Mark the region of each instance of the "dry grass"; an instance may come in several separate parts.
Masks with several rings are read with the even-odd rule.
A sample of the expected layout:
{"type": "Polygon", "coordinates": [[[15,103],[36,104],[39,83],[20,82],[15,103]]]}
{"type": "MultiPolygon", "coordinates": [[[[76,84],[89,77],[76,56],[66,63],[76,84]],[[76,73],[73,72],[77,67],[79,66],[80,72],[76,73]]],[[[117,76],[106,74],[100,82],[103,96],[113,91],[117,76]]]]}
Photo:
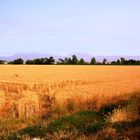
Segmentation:
{"type": "Polygon", "coordinates": [[[132,111],[132,107],[127,108],[129,107],[125,108],[121,108],[115,109],[113,112],[113,116],[112,114],[110,118],[109,118],[111,123],[119,122],[124,121],[131,121],[135,120],[139,118],[138,109],[137,108],[133,108],[134,110],[133,109],[132,111]]]}

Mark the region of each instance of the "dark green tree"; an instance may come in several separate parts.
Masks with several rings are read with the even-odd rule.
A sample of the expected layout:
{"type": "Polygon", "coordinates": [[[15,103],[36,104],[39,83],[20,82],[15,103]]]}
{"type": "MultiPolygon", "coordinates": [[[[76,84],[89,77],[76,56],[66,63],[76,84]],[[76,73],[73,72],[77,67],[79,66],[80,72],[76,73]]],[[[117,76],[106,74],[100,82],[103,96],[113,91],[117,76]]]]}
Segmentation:
{"type": "Polygon", "coordinates": [[[121,60],[121,64],[124,65],[126,61],[125,58],[121,57],[120,60],[121,60]]]}
{"type": "Polygon", "coordinates": [[[97,64],[96,63],[96,59],[93,57],[91,60],[90,64],[93,65],[97,64]]]}
{"type": "Polygon", "coordinates": [[[28,60],[24,63],[26,64],[30,64],[28,65],[34,64],[33,60],[28,60]]]}
{"type": "Polygon", "coordinates": [[[119,59],[117,61],[117,65],[120,65],[121,63],[119,59]]]}
{"type": "Polygon", "coordinates": [[[73,64],[72,59],[70,58],[68,58],[68,60],[67,64],[73,64]]]}
{"type": "Polygon", "coordinates": [[[82,57],[79,62],[80,65],[84,65],[85,63],[84,59],[82,57]]]}
{"type": "Polygon", "coordinates": [[[105,57],[102,62],[103,66],[104,65],[107,63],[107,59],[105,57]]]}
{"type": "Polygon", "coordinates": [[[34,64],[41,65],[42,64],[42,60],[38,58],[36,59],[34,59],[33,62],[34,64]]]}
{"type": "Polygon", "coordinates": [[[19,58],[13,61],[8,62],[8,64],[24,64],[24,63],[23,59],[19,58]]]}
{"type": "Polygon", "coordinates": [[[49,59],[49,64],[54,64],[55,63],[55,59],[51,56],[49,59]]]}
{"type": "Polygon", "coordinates": [[[76,55],[73,55],[72,57],[71,64],[78,64],[78,59],[76,55]]]}

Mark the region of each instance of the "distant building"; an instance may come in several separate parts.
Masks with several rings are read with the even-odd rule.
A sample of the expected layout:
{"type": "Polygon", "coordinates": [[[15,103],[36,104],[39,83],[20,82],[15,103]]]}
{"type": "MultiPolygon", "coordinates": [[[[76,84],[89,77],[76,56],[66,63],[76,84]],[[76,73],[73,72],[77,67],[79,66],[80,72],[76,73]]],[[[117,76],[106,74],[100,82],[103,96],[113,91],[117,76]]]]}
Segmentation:
{"type": "Polygon", "coordinates": [[[0,64],[8,64],[8,61],[2,60],[0,60],[0,64]]]}

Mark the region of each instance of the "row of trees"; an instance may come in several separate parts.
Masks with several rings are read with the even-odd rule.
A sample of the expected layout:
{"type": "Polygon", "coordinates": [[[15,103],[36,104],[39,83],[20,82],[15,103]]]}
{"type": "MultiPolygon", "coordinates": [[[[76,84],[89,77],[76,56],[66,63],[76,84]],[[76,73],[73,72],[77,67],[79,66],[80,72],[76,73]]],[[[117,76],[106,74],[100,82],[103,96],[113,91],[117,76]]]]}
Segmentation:
{"type": "Polygon", "coordinates": [[[140,60],[132,60],[134,59],[125,60],[125,58],[121,58],[116,61],[112,61],[111,64],[114,65],[140,65],[140,60]]]}
{"type": "MultiPolygon", "coordinates": [[[[45,58],[39,58],[31,60],[27,60],[25,63],[24,60],[20,58],[13,61],[8,62],[7,64],[20,64],[35,65],[50,65],[54,64],[65,65],[140,65],[140,60],[132,60],[134,59],[126,60],[125,58],[121,58],[116,61],[108,62],[106,58],[104,58],[102,62],[97,62],[95,58],[93,57],[90,62],[86,62],[83,58],[79,59],[78,59],[76,55],[74,55],[70,58],[66,58],[66,56],[64,59],[60,59],[56,62],[54,58],[52,56],[48,58],[47,57],[45,58]]],[[[0,59],[0,64],[5,64],[5,61],[1,60],[0,59]]]]}
{"type": "MultiPolygon", "coordinates": [[[[55,59],[52,57],[48,58],[39,58],[31,60],[27,60],[25,63],[23,59],[19,58],[13,61],[8,62],[8,64],[23,64],[34,65],[32,64],[36,65],[40,65],[51,64],[55,64],[55,59]]],[[[4,64],[4,62],[0,63],[3,64],[4,64]]],[[[1,62],[1,61],[0,60],[0,62],[1,62]]]]}
{"type": "Polygon", "coordinates": [[[47,65],[51,64],[55,64],[55,59],[52,57],[48,58],[40,58],[39,60],[39,58],[32,60],[28,60],[24,63],[27,64],[37,64],[40,65],[38,64],[44,65],[49,64],[47,65]]]}

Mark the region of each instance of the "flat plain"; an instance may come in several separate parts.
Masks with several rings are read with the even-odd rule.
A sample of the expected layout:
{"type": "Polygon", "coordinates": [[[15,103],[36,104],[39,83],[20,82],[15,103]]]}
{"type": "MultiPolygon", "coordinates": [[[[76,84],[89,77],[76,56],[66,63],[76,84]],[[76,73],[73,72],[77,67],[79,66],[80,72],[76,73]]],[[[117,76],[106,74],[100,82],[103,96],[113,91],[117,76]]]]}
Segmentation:
{"type": "Polygon", "coordinates": [[[46,85],[50,84],[55,85],[64,84],[65,86],[70,83],[71,83],[69,88],[73,85],[77,85],[74,87],[78,87],[81,86],[79,90],[83,90],[87,92],[88,93],[94,94],[103,92],[103,93],[108,95],[112,93],[124,92],[135,91],[140,89],[139,85],[140,83],[140,67],[138,66],[58,66],[60,65],[54,66],[28,66],[24,65],[22,66],[0,66],[0,83],[2,84],[6,83],[8,85],[13,84],[15,83],[20,85],[25,84],[30,85],[34,84],[39,85],[39,84],[46,85]]]}
{"type": "MultiPolygon", "coordinates": [[[[51,118],[51,120],[57,119],[64,115],[68,115],[73,114],[81,110],[94,110],[98,111],[102,108],[108,105],[113,104],[118,104],[119,101],[128,100],[133,96],[135,96],[135,100],[139,99],[140,83],[140,66],[92,66],[56,65],[51,65],[47,66],[43,65],[5,65],[1,65],[0,68],[0,117],[3,118],[18,118],[18,119],[38,116],[43,118],[51,118]]],[[[131,121],[139,119],[139,113],[133,112],[135,110],[139,110],[139,104],[134,104],[131,108],[130,106],[128,111],[126,106],[125,111],[118,108],[118,109],[114,110],[114,115],[108,117],[111,122],[121,121],[126,120],[131,121]]],[[[21,129],[29,126],[28,122],[18,125],[15,130],[21,129]]],[[[13,126],[7,126],[9,131],[13,130],[13,126]]],[[[0,130],[5,132],[5,127],[0,130]]]]}

